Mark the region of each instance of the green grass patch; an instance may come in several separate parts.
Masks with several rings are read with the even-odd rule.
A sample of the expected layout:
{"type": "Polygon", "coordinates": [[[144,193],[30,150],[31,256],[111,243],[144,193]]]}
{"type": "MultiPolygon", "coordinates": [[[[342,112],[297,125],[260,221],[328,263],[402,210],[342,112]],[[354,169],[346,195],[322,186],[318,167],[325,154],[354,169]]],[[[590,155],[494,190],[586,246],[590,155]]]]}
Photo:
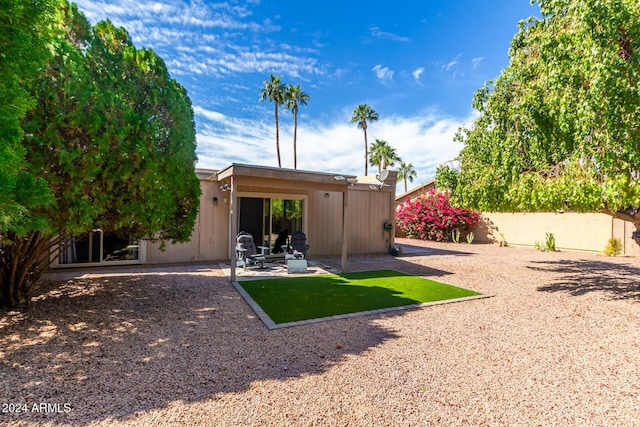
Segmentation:
{"type": "Polygon", "coordinates": [[[482,295],[479,293],[392,270],[379,270],[332,275],[320,275],[304,277],[265,279],[239,282],[242,287],[276,324],[327,317],[337,315],[433,302],[482,295]]]}

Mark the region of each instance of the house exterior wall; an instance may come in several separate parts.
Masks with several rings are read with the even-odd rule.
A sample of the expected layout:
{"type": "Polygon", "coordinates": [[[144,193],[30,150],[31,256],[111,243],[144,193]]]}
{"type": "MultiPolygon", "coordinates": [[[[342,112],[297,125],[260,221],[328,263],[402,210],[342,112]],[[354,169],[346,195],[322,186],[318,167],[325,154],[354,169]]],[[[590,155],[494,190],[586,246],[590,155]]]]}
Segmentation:
{"type": "MultiPolygon", "coordinates": [[[[344,185],[333,184],[321,186],[311,183],[280,180],[276,175],[272,177],[251,177],[245,176],[233,177],[238,197],[252,197],[280,195],[290,195],[304,198],[306,205],[306,228],[307,240],[310,247],[308,256],[340,255],[342,247],[342,214],[344,185]]],[[[190,242],[179,244],[167,243],[165,251],[160,251],[159,244],[147,242],[146,263],[153,264],[180,262],[189,262],[222,261],[230,258],[229,213],[231,192],[220,190],[221,182],[212,178],[214,174],[203,174],[199,173],[201,188],[200,209],[190,242]],[[217,203],[212,202],[214,197],[218,199],[217,203]]],[[[390,237],[393,245],[393,236],[383,230],[384,221],[395,221],[394,181],[393,186],[385,187],[379,191],[370,189],[366,186],[348,187],[347,204],[347,215],[349,227],[348,254],[385,252],[388,248],[390,237]]]]}
{"type": "Polygon", "coordinates": [[[349,253],[376,253],[389,251],[389,245],[393,245],[393,237],[389,232],[385,232],[383,227],[385,220],[395,224],[395,194],[384,191],[378,191],[351,189],[348,196],[348,213],[350,232],[350,237],[348,245],[349,253]],[[390,242],[386,239],[392,238],[390,242]]]}
{"type": "Polygon", "coordinates": [[[426,194],[433,190],[436,190],[435,184],[435,180],[432,180],[404,193],[395,198],[397,205],[413,199],[421,195],[426,194]]]}
{"type": "Polygon", "coordinates": [[[308,254],[312,256],[339,254],[342,246],[342,215],[343,193],[335,191],[312,191],[308,199],[309,205],[309,215],[307,239],[311,247],[308,254]]]}
{"type": "Polygon", "coordinates": [[[220,191],[220,183],[214,180],[207,180],[207,175],[198,174],[202,191],[199,211],[190,242],[179,244],[166,243],[166,250],[161,252],[159,244],[147,242],[146,263],[151,264],[158,264],[180,262],[192,262],[222,260],[228,258],[227,243],[229,239],[229,227],[228,223],[229,213],[229,193],[220,191]],[[217,203],[214,203],[213,197],[217,197],[217,203]]]}

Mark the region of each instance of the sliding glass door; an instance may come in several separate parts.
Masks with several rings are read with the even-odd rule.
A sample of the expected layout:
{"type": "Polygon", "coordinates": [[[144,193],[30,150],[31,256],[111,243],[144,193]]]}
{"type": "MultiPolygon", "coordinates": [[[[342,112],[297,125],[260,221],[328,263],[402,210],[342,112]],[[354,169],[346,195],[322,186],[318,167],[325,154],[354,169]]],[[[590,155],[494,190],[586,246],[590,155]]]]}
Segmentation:
{"type": "Polygon", "coordinates": [[[238,228],[235,232],[245,231],[252,234],[257,245],[272,247],[279,235],[286,235],[286,241],[294,231],[304,231],[305,224],[304,220],[305,212],[304,198],[295,199],[288,196],[284,197],[272,196],[274,197],[239,197],[239,215],[238,228]]]}
{"type": "Polygon", "coordinates": [[[140,243],[138,239],[130,235],[119,235],[112,233],[105,233],[101,230],[94,230],[80,237],[70,237],[64,240],[61,244],[61,249],[57,264],[62,266],[84,264],[82,265],[92,264],[97,265],[105,263],[135,263],[140,262],[140,243]]]}

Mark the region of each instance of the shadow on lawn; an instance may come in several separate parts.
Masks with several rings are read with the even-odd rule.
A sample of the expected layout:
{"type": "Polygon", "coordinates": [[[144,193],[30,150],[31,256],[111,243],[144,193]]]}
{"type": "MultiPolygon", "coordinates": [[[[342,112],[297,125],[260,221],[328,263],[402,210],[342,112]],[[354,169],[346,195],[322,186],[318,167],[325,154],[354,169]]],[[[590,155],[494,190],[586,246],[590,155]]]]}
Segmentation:
{"type": "Polygon", "coordinates": [[[561,274],[561,278],[551,284],[537,288],[543,292],[566,292],[578,296],[593,292],[602,292],[609,298],[615,300],[633,300],[640,301],[640,268],[627,264],[623,264],[616,262],[577,260],[560,260],[558,261],[542,261],[532,262],[537,265],[529,268],[538,271],[549,271],[561,274]]]}
{"type": "Polygon", "coordinates": [[[0,312],[0,374],[3,403],[26,404],[70,404],[69,413],[0,413],[0,421],[13,421],[20,424],[101,422],[110,418],[124,420],[138,412],[164,408],[176,401],[192,402],[220,398],[222,394],[246,391],[255,381],[280,380],[307,375],[321,374],[350,354],[359,354],[396,337],[394,333],[375,324],[365,317],[343,322],[321,323],[282,330],[268,331],[225,278],[199,273],[106,276],[93,278],[80,278],[46,289],[24,312],[0,312]]]}

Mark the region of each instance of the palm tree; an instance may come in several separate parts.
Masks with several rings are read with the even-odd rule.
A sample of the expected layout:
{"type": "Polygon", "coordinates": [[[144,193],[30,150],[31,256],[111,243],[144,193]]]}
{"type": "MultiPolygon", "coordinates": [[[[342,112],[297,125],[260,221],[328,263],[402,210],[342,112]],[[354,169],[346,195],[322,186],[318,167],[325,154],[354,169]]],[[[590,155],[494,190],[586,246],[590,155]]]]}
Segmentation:
{"type": "Polygon", "coordinates": [[[407,178],[411,183],[417,176],[417,174],[412,164],[413,163],[407,163],[401,162],[398,171],[398,178],[404,181],[404,192],[407,193],[407,178]]]}
{"type": "Polygon", "coordinates": [[[299,84],[295,86],[289,85],[285,92],[285,99],[286,101],[285,108],[292,111],[294,119],[293,147],[294,155],[294,169],[297,169],[297,150],[296,146],[297,132],[297,121],[298,105],[306,105],[310,98],[308,94],[302,91],[299,84]]]}
{"type": "Polygon", "coordinates": [[[369,162],[371,166],[378,166],[378,173],[381,173],[381,169],[387,169],[388,166],[393,166],[397,162],[401,161],[397,154],[396,149],[391,147],[385,140],[376,139],[374,143],[372,143],[369,149],[369,162]]]}
{"type": "Polygon", "coordinates": [[[284,102],[285,85],[281,81],[281,76],[276,77],[272,73],[270,76],[270,80],[265,80],[263,89],[261,89],[259,101],[261,102],[267,99],[271,102],[275,102],[275,114],[276,136],[276,146],[278,162],[278,167],[281,168],[281,158],[279,144],[278,110],[278,105],[282,105],[284,102]]]}
{"type": "MultiPolygon", "coordinates": [[[[401,158],[398,156],[395,148],[393,148],[385,142],[382,148],[381,153],[381,157],[382,169],[386,169],[390,166],[394,166],[396,162],[402,162],[401,158]]],[[[380,167],[379,170],[380,172],[380,167]]]]}
{"type": "Polygon", "coordinates": [[[368,173],[368,157],[367,126],[367,122],[371,122],[378,121],[379,117],[377,112],[370,106],[366,104],[360,104],[354,109],[350,123],[357,123],[359,128],[363,129],[364,135],[365,159],[365,177],[368,173]]]}
{"type": "Polygon", "coordinates": [[[378,166],[378,172],[381,173],[382,157],[382,151],[384,150],[384,146],[388,143],[385,140],[375,139],[375,142],[370,145],[369,150],[369,164],[372,166],[378,166]]]}

